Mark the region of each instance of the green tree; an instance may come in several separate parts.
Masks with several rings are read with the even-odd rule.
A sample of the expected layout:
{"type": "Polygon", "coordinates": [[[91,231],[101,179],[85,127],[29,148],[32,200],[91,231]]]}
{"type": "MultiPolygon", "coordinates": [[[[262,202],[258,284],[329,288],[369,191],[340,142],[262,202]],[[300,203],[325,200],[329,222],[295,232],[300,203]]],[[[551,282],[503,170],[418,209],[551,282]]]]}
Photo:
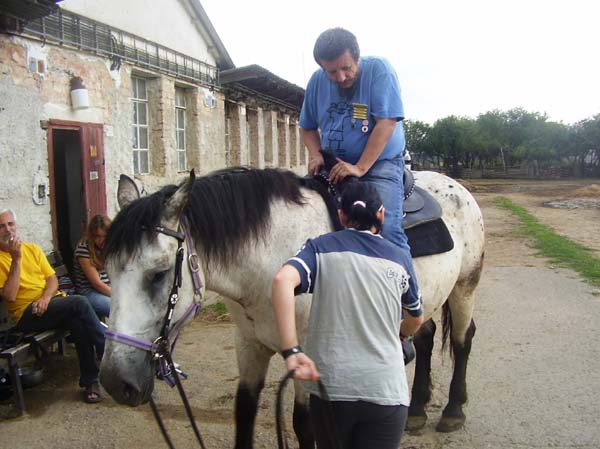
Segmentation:
{"type": "Polygon", "coordinates": [[[473,151],[480,147],[481,143],[478,130],[473,120],[465,117],[450,116],[436,121],[431,131],[429,143],[437,152],[443,156],[444,166],[449,172],[450,176],[457,177],[461,176],[461,170],[463,166],[469,165],[469,161],[472,157],[473,151]]]}
{"type": "Polygon", "coordinates": [[[592,176],[600,176],[600,114],[591,118],[585,119],[570,126],[568,132],[568,144],[566,147],[565,156],[572,164],[575,176],[585,176],[589,174],[592,176]]]}
{"type": "Polygon", "coordinates": [[[484,149],[480,155],[482,162],[481,166],[486,165],[496,160],[500,162],[505,172],[507,168],[505,153],[510,148],[510,127],[508,121],[507,113],[497,110],[493,110],[479,115],[476,121],[482,141],[484,149]]]}
{"type": "Polygon", "coordinates": [[[431,126],[421,121],[415,121],[405,120],[404,125],[406,140],[406,150],[410,152],[413,161],[413,165],[423,166],[423,163],[429,158],[429,137],[431,130],[431,126]]]}

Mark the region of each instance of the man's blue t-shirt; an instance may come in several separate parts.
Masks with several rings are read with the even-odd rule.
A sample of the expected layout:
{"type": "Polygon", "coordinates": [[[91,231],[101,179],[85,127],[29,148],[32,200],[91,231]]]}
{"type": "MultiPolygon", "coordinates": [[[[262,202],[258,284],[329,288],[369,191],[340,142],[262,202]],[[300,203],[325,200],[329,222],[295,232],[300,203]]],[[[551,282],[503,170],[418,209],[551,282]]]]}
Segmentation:
{"type": "Polygon", "coordinates": [[[344,91],[335,83],[329,80],[324,70],[320,69],[315,72],[308,83],[300,118],[300,127],[311,130],[319,129],[321,134],[321,147],[332,152],[346,162],[356,164],[365,148],[368,139],[375,125],[374,117],[395,119],[399,122],[378,160],[388,160],[401,155],[405,146],[405,136],[401,121],[404,117],[404,112],[399,83],[395,71],[386,59],[378,57],[360,57],[359,76],[353,87],[344,91]]]}

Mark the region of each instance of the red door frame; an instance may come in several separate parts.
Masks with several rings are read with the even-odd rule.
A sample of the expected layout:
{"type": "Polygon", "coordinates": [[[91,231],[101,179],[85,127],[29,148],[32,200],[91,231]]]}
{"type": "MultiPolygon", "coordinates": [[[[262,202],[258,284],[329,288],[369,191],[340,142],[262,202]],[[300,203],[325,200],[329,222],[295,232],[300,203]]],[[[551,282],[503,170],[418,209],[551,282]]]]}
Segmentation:
{"type": "Polygon", "coordinates": [[[96,214],[107,214],[106,196],[105,162],[103,140],[103,124],[78,122],[51,119],[43,125],[47,128],[48,162],[49,170],[52,229],[54,246],[58,247],[58,240],[56,209],[57,211],[55,194],[56,186],[54,161],[53,130],[70,130],[79,132],[81,153],[81,178],[84,191],[84,205],[87,223],[96,214]]]}

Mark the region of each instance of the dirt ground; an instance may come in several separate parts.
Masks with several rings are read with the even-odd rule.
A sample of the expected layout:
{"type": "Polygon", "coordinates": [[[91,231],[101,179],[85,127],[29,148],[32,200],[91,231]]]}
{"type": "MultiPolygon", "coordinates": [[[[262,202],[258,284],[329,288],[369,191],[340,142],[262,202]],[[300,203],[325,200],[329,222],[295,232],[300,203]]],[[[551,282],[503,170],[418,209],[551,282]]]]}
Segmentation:
{"type": "MultiPolygon", "coordinates": [[[[600,448],[600,434],[597,429],[598,403],[591,395],[600,390],[597,379],[598,350],[591,349],[595,366],[578,366],[576,372],[566,374],[565,384],[579,392],[573,400],[573,392],[559,393],[544,382],[544,371],[552,372],[553,377],[563,379],[551,370],[560,363],[552,362],[549,368],[543,364],[556,359],[556,353],[546,356],[545,348],[554,347],[556,340],[555,325],[541,326],[546,317],[555,314],[545,305],[534,320],[499,324],[508,313],[500,301],[513,297],[515,283],[521,291],[529,289],[540,298],[558,296],[556,303],[575,300],[585,312],[590,310],[600,318],[600,291],[580,282],[575,273],[549,266],[546,260],[535,256],[527,241],[516,232],[517,220],[494,204],[494,197],[503,196],[524,207],[541,221],[575,241],[593,249],[600,258],[600,182],[576,180],[560,181],[485,181],[465,182],[482,208],[486,225],[486,266],[481,287],[481,299],[475,311],[478,328],[469,370],[470,400],[466,409],[467,423],[464,429],[449,435],[436,433],[433,427],[447,399],[448,378],[452,362],[436,353],[434,363],[434,397],[428,409],[431,418],[426,428],[403,439],[402,449],[465,448],[502,447],[519,449],[557,447],[600,448]],[[573,414],[554,416],[549,410],[558,406],[573,414]],[[506,343],[517,333],[519,337],[506,354],[506,343]],[[524,328],[528,328],[525,336],[518,333],[524,328]]],[[[117,405],[107,394],[101,404],[85,405],[76,387],[78,370],[74,350],[65,357],[51,355],[45,370],[46,381],[25,392],[27,414],[17,418],[11,400],[0,402],[0,448],[39,448],[74,449],[83,448],[146,449],[166,447],[148,406],[132,408],[117,405]]],[[[192,377],[183,383],[208,448],[233,448],[233,407],[237,381],[232,324],[226,321],[198,320],[185,330],[174,357],[192,377]]],[[[283,364],[279,357],[274,357],[260,405],[255,435],[255,448],[277,448],[274,427],[274,401],[278,380],[283,375],[283,364]]],[[[177,448],[197,447],[176,392],[161,384],[157,386],[155,396],[177,448]]],[[[599,339],[596,322],[591,317],[581,328],[599,339]]],[[[574,351],[565,366],[574,365],[584,356],[574,351]]],[[[288,417],[291,397],[288,391],[288,417]]]]}

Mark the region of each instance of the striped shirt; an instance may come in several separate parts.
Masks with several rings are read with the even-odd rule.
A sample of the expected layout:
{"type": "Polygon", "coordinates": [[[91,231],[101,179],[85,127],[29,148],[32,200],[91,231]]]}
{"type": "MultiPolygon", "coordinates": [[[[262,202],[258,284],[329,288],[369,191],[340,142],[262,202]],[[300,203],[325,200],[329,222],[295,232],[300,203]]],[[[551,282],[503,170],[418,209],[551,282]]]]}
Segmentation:
{"type": "MultiPolygon", "coordinates": [[[[77,246],[74,254],[75,258],[74,264],[75,284],[77,293],[82,293],[87,290],[93,288],[90,282],[86,276],[80,264],[78,259],[81,258],[91,259],[91,257],[87,242],[83,241],[80,241],[77,246]]],[[[110,286],[110,281],[105,269],[97,269],[101,281],[110,286]]]]}

